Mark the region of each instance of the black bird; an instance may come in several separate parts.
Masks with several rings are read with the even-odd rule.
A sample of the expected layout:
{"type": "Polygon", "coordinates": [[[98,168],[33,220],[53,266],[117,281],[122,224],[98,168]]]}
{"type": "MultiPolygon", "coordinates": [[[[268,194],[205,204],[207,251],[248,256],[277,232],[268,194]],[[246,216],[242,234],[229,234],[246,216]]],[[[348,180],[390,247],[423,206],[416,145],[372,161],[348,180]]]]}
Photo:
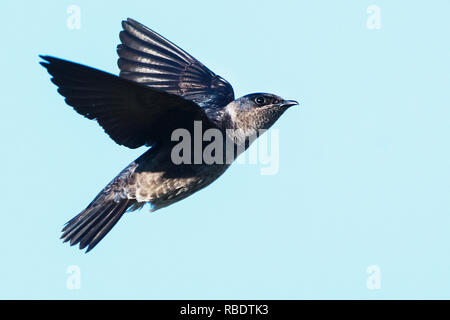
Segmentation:
{"type": "Polygon", "coordinates": [[[211,128],[217,130],[232,142],[233,150],[245,150],[249,145],[249,138],[261,129],[268,129],[288,108],[299,103],[272,94],[262,93],[250,94],[235,100],[233,89],[227,81],[214,73],[182,49],[155,32],[134,20],[128,19],[122,22],[123,29],[120,33],[121,44],[117,47],[120,77],[96,69],[50,56],[40,56],[44,61],[40,62],[52,77],[51,81],[58,87],[58,91],[75,111],[89,119],[95,119],[115,142],[130,148],[149,146],[149,150],[129,165],[108,184],[82,212],[66,223],[62,231],[62,239],[89,251],[109,232],[125,212],[137,210],[149,202],[152,212],[185,198],[208,185],[220,176],[240,152],[234,152],[231,161],[219,161],[209,164],[188,162],[177,164],[170,157],[176,142],[171,139],[175,129],[183,129],[194,135],[195,123],[201,124],[202,133],[211,128]]]}

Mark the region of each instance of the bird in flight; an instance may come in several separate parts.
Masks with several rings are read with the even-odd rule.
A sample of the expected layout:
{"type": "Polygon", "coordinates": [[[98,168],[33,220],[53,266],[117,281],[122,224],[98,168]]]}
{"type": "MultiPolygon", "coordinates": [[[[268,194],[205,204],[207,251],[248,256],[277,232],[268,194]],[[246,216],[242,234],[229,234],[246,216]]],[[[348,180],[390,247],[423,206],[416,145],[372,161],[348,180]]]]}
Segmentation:
{"type": "Polygon", "coordinates": [[[132,149],[148,145],[148,150],[124,169],[105,187],[83,211],[66,223],[62,231],[62,239],[89,251],[97,245],[125,213],[139,209],[149,202],[152,212],[188,197],[216,180],[230,165],[232,161],[250,145],[250,139],[261,130],[267,129],[290,107],[299,103],[292,100],[285,100],[275,94],[261,93],[250,94],[235,100],[232,86],[182,49],[152,30],[132,19],[122,21],[121,42],[117,48],[120,72],[118,76],[76,63],[50,56],[39,56],[44,60],[39,63],[47,69],[65,102],[80,114],[89,119],[95,120],[116,143],[132,149]],[[172,137],[176,130],[194,135],[200,129],[202,134],[209,130],[222,133],[227,142],[212,153],[217,161],[194,161],[205,144],[203,140],[199,150],[183,150],[180,154],[185,162],[174,161],[174,148],[180,142],[172,137]],[[228,153],[230,144],[234,152],[228,153]]]}

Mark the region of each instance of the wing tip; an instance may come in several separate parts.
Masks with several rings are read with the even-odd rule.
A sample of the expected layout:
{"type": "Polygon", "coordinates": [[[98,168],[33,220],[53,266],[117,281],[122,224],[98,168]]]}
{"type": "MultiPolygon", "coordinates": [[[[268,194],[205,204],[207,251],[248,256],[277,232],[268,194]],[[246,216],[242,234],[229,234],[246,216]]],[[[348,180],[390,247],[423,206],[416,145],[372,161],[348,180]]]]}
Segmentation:
{"type": "Polygon", "coordinates": [[[134,27],[139,26],[143,26],[142,24],[137,21],[133,19],[128,17],[126,20],[122,20],[122,22],[121,24],[124,29],[126,26],[130,26],[134,27]]]}
{"type": "Polygon", "coordinates": [[[57,60],[59,59],[53,56],[49,55],[47,55],[39,54],[38,57],[47,62],[51,62],[57,60]]]}
{"type": "Polygon", "coordinates": [[[39,62],[40,65],[47,69],[49,68],[47,67],[51,64],[48,62],[43,61],[39,62]]]}
{"type": "Polygon", "coordinates": [[[124,22],[128,24],[137,25],[142,25],[142,24],[135,20],[129,17],[127,17],[127,19],[122,22],[124,22]]]}
{"type": "Polygon", "coordinates": [[[50,67],[51,60],[51,56],[39,54],[38,57],[44,61],[39,61],[39,64],[45,68],[48,69],[49,65],[50,67]]]}

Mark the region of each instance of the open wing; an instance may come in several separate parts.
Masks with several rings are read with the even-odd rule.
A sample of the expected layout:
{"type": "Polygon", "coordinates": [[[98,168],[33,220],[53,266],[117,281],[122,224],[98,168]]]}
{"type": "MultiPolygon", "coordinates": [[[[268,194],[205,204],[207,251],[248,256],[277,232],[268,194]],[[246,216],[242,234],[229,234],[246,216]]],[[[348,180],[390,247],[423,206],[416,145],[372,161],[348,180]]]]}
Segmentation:
{"type": "Polygon", "coordinates": [[[216,75],[199,61],[177,46],[157,33],[134,20],[129,18],[121,23],[124,30],[120,32],[120,39],[122,43],[118,46],[117,51],[119,56],[118,65],[121,71],[119,76],[151,87],[163,90],[170,93],[180,95],[205,107],[214,106],[224,106],[235,99],[232,86],[224,79],[216,75]]]}
{"type": "Polygon", "coordinates": [[[173,130],[180,128],[192,130],[194,121],[202,121],[204,129],[213,126],[203,111],[196,103],[179,96],[133,82],[99,70],[75,63],[49,56],[40,56],[46,61],[40,62],[53,77],[52,82],[58,86],[58,92],[65,97],[66,103],[71,106],[80,114],[90,119],[96,119],[106,132],[116,143],[132,148],[136,148],[145,145],[152,145],[169,141],[173,130]]]}

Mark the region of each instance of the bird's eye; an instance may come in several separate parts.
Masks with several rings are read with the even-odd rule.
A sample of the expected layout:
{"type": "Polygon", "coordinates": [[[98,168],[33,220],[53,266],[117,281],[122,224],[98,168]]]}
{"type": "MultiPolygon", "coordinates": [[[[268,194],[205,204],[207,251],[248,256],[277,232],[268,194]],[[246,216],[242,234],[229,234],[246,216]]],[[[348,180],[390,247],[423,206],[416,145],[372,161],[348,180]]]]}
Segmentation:
{"type": "Polygon", "coordinates": [[[260,105],[263,105],[265,102],[265,100],[263,96],[258,96],[257,98],[256,96],[255,102],[260,105]]]}

